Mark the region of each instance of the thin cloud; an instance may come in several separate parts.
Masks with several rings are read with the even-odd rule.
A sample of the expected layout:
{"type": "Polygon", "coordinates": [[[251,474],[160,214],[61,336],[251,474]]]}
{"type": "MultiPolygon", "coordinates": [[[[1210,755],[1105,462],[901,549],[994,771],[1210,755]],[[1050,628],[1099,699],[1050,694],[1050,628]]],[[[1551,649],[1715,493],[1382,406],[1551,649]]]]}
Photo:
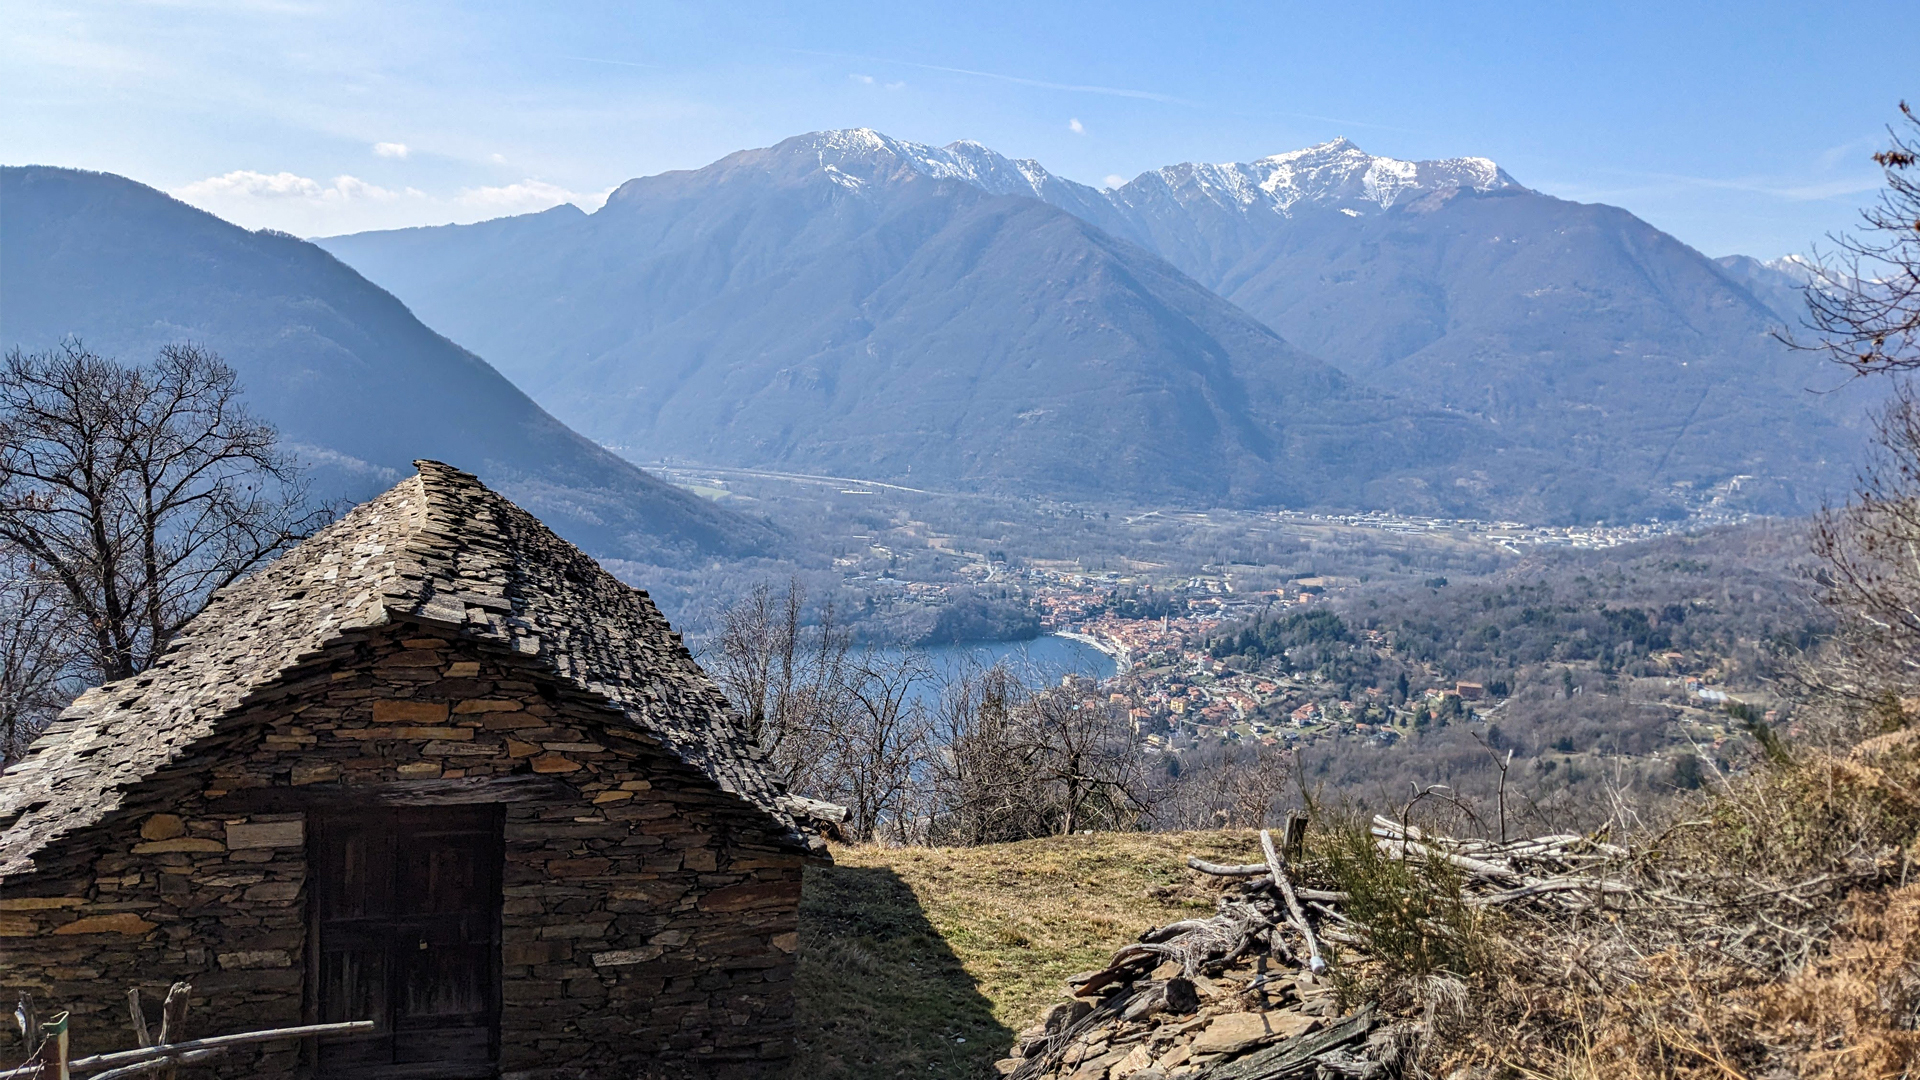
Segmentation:
{"type": "Polygon", "coordinates": [[[184,201],[192,203],[235,199],[294,200],[324,202],[367,201],[389,202],[404,197],[420,197],[423,193],[410,188],[403,191],[387,189],[348,175],[337,176],[330,184],[289,172],[270,174],[249,170],[237,170],[188,184],[171,192],[184,201]]]}
{"type": "Polygon", "coordinates": [[[1109,174],[1104,179],[1103,183],[1108,188],[1117,188],[1122,186],[1129,182],[1127,178],[1118,174],[1109,174]]]}
{"type": "Polygon", "coordinates": [[[1822,180],[1774,177],[1739,177],[1719,178],[1657,172],[1634,172],[1624,174],[1642,182],[1618,186],[1571,184],[1557,187],[1570,197],[1589,199],[1617,199],[1634,196],[1663,195],[1702,189],[1756,194],[1791,202],[1815,202],[1858,195],[1878,189],[1883,181],[1880,176],[1870,175],[1822,180]]]}
{"type": "Polygon", "coordinates": [[[650,64],[612,59],[569,55],[562,58],[564,59],[582,62],[637,68],[649,68],[657,66],[650,64]]]}
{"type": "Polygon", "coordinates": [[[388,158],[406,159],[410,154],[410,149],[406,144],[397,142],[378,142],[373,145],[372,149],[374,154],[379,157],[388,158]]]}
{"type": "Polygon", "coordinates": [[[869,75],[854,73],[850,73],[848,77],[850,80],[867,85],[872,85],[875,81],[874,77],[869,75]]]}
{"type": "Polygon", "coordinates": [[[963,75],[1068,92],[1113,96],[1192,106],[1196,104],[1172,96],[1150,91],[1094,85],[1061,83],[1005,74],[874,57],[800,49],[791,49],[794,53],[907,67],[916,69],[963,75]]]}
{"type": "Polygon", "coordinates": [[[1068,125],[1069,130],[1075,134],[1085,134],[1085,129],[1082,123],[1076,118],[1070,118],[1068,125]]]}
{"type": "Polygon", "coordinates": [[[612,188],[598,194],[577,192],[545,181],[529,178],[513,184],[463,189],[453,199],[457,205],[481,210],[508,214],[531,212],[548,209],[563,203],[572,203],[584,209],[593,210],[604,204],[612,188]]]}
{"type": "MultiPolygon", "coordinates": [[[[878,64],[885,64],[993,80],[1051,90],[1145,100],[1191,108],[1211,108],[1203,103],[1160,92],[1098,85],[1065,83],[1006,74],[863,55],[801,49],[788,49],[791,53],[878,64]]],[[[1263,118],[1277,116],[1408,134],[1424,134],[1418,130],[1387,124],[1287,111],[1267,110],[1256,113],[1228,109],[1222,115],[1263,118]]]]}

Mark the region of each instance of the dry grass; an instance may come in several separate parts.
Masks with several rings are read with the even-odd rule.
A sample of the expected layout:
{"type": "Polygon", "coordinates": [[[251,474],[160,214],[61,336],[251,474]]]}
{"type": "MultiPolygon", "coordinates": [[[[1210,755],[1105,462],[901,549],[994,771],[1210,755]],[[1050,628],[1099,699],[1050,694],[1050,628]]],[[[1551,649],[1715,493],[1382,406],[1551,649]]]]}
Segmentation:
{"type": "MultiPolygon", "coordinates": [[[[1884,1080],[1920,1076],[1920,883],[1912,863],[1920,853],[1920,727],[1833,754],[1805,751],[1795,761],[1739,778],[1660,824],[1617,832],[1612,838],[1632,851],[1605,872],[1634,895],[1564,912],[1504,909],[1463,921],[1445,916],[1459,883],[1411,876],[1407,866],[1368,863],[1363,832],[1333,816],[1316,825],[1301,872],[1311,885],[1341,888],[1392,949],[1339,957],[1341,987],[1409,1020],[1424,1017],[1423,1060],[1431,1075],[1546,1080],[1884,1080]]],[[[1188,854],[1223,862],[1257,861],[1254,833],[1080,836],[967,849],[839,848],[834,866],[810,873],[803,911],[798,1010],[803,1038],[797,1077],[979,1077],[1074,973],[1096,968],[1147,927],[1213,909],[1219,886],[1184,869],[1188,854]]]]}
{"type": "Polygon", "coordinates": [[[834,866],[810,871],[803,906],[797,1009],[802,1035],[796,1077],[980,1077],[990,1062],[1007,1054],[1015,1032],[1033,1022],[1041,1006],[1059,998],[1068,975],[1104,966],[1113,951],[1149,926],[1213,909],[1215,891],[1192,883],[1184,861],[1189,854],[1233,863],[1259,858],[1257,836],[1243,831],[1172,834],[1095,834],[971,848],[837,847],[834,866]]]}
{"type": "Polygon", "coordinates": [[[1463,1065],[1475,1076],[1519,1075],[1572,1080],[1774,1080],[1789,1077],[1862,1080],[1920,1075],[1920,890],[1907,884],[1920,828],[1920,735],[1910,731],[1875,739],[1845,753],[1804,752],[1796,761],[1737,779],[1701,802],[1678,807],[1678,821],[1626,838],[1636,855],[1623,872],[1646,889],[1644,901],[1571,919],[1508,923],[1496,980],[1438,1042],[1441,1074],[1463,1065]]]}

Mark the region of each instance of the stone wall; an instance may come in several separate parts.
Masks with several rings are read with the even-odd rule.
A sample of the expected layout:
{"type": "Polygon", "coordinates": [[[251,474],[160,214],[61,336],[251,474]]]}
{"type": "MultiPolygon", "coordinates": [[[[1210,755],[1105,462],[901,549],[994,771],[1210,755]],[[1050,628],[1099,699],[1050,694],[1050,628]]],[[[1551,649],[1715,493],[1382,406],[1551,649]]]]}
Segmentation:
{"type": "MultiPolygon", "coordinates": [[[[72,1009],[75,1055],[132,1046],[123,994],[138,985],[155,1005],[174,979],[194,984],[189,1037],[308,1022],[305,821],[311,807],[351,800],[506,803],[502,938],[501,1073],[520,1080],[689,1075],[741,1077],[777,1074],[792,1049],[791,980],[803,855],[783,839],[775,822],[675,758],[611,710],[542,676],[532,660],[408,624],[341,639],[253,698],[214,738],[187,750],[168,772],[126,789],[120,810],[42,853],[35,873],[0,882],[0,993],[32,992],[44,1013],[72,1009]]],[[[200,1076],[298,1076],[304,1050],[290,1044],[234,1054],[200,1076]]]]}

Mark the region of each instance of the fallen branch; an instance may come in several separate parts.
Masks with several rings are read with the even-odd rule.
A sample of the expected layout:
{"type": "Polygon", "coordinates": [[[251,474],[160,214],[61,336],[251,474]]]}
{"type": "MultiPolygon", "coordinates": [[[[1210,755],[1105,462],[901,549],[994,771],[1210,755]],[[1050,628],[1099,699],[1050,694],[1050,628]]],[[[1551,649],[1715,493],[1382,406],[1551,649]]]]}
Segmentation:
{"type": "Polygon", "coordinates": [[[1219,864],[1206,861],[1196,857],[1188,857],[1187,866],[1199,872],[1217,876],[1227,876],[1250,877],[1268,873],[1268,867],[1264,864],[1219,864]]]}
{"type": "MultiPolygon", "coordinates": [[[[88,1071],[117,1068],[136,1064],[160,1066],[178,1063],[189,1054],[217,1049],[222,1051],[246,1044],[334,1035],[372,1032],[375,1023],[369,1020],[300,1026],[241,1033],[91,1056],[71,1061],[67,1067],[73,1071],[88,1071]]],[[[38,1074],[42,1066],[33,1065],[0,1072],[0,1080],[23,1080],[38,1074]]]]}
{"type": "Polygon", "coordinates": [[[1304,913],[1274,846],[1270,831],[1262,829],[1260,833],[1261,844],[1271,875],[1286,903],[1292,922],[1305,938],[1309,951],[1309,970],[1317,974],[1325,969],[1327,965],[1313,930],[1304,913]]]}

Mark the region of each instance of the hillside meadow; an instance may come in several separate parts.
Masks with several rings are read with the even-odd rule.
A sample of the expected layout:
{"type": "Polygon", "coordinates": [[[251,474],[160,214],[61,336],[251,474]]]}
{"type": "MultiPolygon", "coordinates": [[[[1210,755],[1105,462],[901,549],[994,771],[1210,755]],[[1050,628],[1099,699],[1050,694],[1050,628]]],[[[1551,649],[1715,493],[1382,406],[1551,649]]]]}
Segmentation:
{"type": "Polygon", "coordinates": [[[1008,1052],[1016,1032],[1032,1024],[1043,1007],[1063,997],[1068,976],[1104,966],[1113,951],[1150,926],[1213,912],[1215,893],[1184,866],[1189,855],[1232,864],[1260,858],[1256,832],[1223,831],[1184,833],[1099,833],[966,848],[838,845],[831,865],[809,869],[802,909],[796,1008],[801,1032],[794,1077],[886,1078],[904,1076],[977,1080],[1008,1052]]]}

